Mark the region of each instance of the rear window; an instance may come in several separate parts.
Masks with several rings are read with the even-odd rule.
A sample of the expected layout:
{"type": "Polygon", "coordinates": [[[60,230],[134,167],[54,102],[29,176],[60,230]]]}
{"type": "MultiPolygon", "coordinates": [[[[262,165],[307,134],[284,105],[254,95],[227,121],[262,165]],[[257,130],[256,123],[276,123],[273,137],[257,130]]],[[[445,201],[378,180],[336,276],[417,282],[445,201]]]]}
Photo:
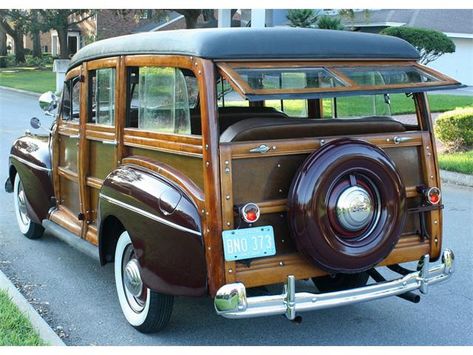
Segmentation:
{"type": "Polygon", "coordinates": [[[374,61],[370,63],[326,62],[297,62],[289,63],[267,62],[256,62],[250,63],[238,62],[218,63],[219,72],[235,90],[250,101],[295,99],[358,95],[362,94],[391,93],[408,93],[445,88],[455,88],[462,84],[442,74],[414,62],[406,62],[378,63],[374,61]]]}
{"type": "Polygon", "coordinates": [[[405,67],[362,67],[342,68],[338,68],[339,72],[345,75],[356,84],[362,86],[372,86],[412,84],[438,82],[440,80],[413,66],[407,66],[405,67]]]}

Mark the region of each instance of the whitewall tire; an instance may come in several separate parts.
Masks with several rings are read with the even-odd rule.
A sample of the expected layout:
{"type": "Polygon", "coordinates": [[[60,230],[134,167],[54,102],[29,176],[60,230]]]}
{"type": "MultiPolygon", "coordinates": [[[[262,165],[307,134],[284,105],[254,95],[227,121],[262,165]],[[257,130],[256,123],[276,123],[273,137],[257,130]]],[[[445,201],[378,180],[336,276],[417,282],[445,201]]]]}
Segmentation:
{"type": "Polygon", "coordinates": [[[32,221],[29,216],[27,210],[27,199],[20,176],[17,174],[14,180],[14,206],[17,223],[22,234],[30,239],[36,239],[41,237],[45,229],[40,225],[32,221]]]}
{"type": "Polygon", "coordinates": [[[141,280],[140,269],[129,234],[125,230],[120,236],[116,245],[114,266],[115,276],[115,281],[119,302],[123,313],[129,324],[141,332],[146,333],[156,332],[163,329],[168,323],[172,314],[173,302],[173,296],[161,294],[151,290],[145,286],[141,280]]]}

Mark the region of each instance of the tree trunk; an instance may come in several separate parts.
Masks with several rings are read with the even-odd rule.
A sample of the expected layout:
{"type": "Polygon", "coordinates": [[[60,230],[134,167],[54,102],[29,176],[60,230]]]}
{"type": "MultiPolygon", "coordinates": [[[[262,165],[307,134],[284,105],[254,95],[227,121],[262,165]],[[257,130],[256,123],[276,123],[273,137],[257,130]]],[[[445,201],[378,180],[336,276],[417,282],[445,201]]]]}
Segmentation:
{"type": "Polygon", "coordinates": [[[67,36],[68,32],[67,27],[65,28],[57,28],[59,42],[60,50],[60,59],[69,59],[69,54],[67,36]]]}
{"type": "Polygon", "coordinates": [[[23,36],[23,32],[21,31],[16,31],[14,36],[13,37],[14,42],[15,58],[16,63],[22,63],[26,62],[25,58],[24,47],[23,36]]]}
{"type": "Polygon", "coordinates": [[[186,17],[185,15],[186,27],[188,29],[192,29],[196,28],[197,23],[197,19],[199,15],[195,16],[196,15],[187,15],[186,17]]]}
{"type": "Polygon", "coordinates": [[[40,58],[42,57],[41,43],[40,38],[40,32],[38,31],[32,33],[32,40],[33,44],[32,53],[33,57],[40,58]]]}
{"type": "Polygon", "coordinates": [[[7,66],[7,62],[6,58],[7,54],[7,37],[5,32],[0,28],[0,68],[6,67],[7,66]]]}

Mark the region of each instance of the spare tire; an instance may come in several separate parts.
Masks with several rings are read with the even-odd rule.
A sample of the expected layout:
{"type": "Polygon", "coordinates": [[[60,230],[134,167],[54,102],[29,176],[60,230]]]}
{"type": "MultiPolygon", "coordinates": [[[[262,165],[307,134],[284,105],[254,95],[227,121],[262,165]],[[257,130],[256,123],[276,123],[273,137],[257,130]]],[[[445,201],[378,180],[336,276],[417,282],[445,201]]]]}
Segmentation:
{"type": "Polygon", "coordinates": [[[393,161],[379,148],[369,143],[360,140],[346,139],[338,139],[327,144],[310,155],[299,168],[292,182],[288,197],[288,215],[291,234],[299,251],[306,255],[313,264],[330,273],[357,273],[368,270],[386,258],[396,244],[404,227],[407,215],[405,187],[393,161]]]}

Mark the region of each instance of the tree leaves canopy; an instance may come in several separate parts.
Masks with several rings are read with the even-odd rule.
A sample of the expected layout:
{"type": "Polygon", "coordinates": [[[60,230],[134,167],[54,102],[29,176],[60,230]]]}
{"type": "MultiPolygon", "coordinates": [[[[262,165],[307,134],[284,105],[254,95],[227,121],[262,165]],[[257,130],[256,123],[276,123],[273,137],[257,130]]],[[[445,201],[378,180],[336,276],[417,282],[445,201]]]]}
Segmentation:
{"type": "Polygon", "coordinates": [[[414,46],[419,52],[421,57],[420,62],[425,65],[435,60],[445,53],[451,53],[455,52],[455,43],[443,33],[435,30],[410,27],[390,27],[383,30],[379,33],[397,37],[405,40],[414,46]]]}

